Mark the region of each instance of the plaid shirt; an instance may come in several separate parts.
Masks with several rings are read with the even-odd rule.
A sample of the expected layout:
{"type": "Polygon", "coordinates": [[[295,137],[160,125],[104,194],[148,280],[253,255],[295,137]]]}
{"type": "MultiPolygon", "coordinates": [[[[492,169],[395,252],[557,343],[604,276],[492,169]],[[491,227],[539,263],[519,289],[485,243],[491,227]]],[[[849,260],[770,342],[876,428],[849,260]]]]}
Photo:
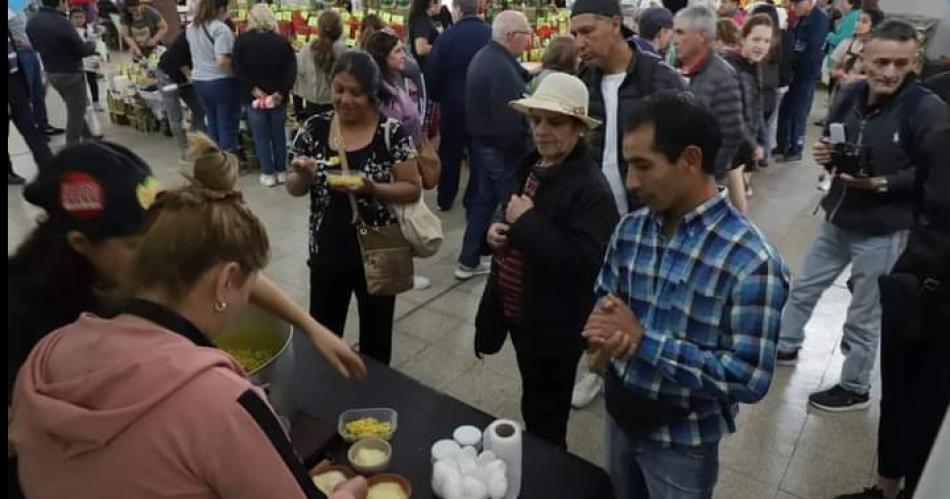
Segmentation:
{"type": "Polygon", "coordinates": [[[737,402],[753,403],[765,396],[770,384],[775,360],[781,313],[788,291],[788,271],[782,259],[753,224],[736,212],[720,193],[684,217],[670,240],[661,235],[662,217],[645,208],[624,217],[614,233],[595,290],[598,300],[610,293],[627,302],[646,330],[635,356],[628,361],[614,359],[609,367],[621,379],[628,394],[671,403],[691,411],[688,416],[671,420],[646,438],[668,445],[695,446],[719,441],[724,434],[734,432],[737,402]]]}

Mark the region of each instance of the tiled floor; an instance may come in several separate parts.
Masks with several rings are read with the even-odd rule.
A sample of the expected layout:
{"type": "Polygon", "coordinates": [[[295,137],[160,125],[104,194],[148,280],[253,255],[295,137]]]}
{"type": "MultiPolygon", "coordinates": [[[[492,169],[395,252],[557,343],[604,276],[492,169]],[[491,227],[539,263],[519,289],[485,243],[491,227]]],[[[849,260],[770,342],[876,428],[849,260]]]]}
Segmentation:
{"type": "MultiPolygon", "coordinates": [[[[806,411],[807,394],[838,379],[842,358],[837,348],[849,294],[840,281],[823,298],[807,329],[808,334],[801,361],[796,369],[779,368],[768,396],[762,402],[741,408],[737,433],[725,439],[721,446],[721,472],[716,497],[734,499],[824,499],[868,485],[874,476],[878,411],[874,405],[869,411],[839,415],[806,411]]],[[[519,380],[510,343],[501,353],[479,362],[471,353],[474,330],[472,324],[484,277],[460,284],[451,276],[465,224],[461,208],[443,215],[446,243],[438,256],[417,262],[417,271],[433,280],[431,289],[403,294],[397,300],[393,366],[429,385],[498,416],[519,418],[519,380]]],[[[795,270],[808,246],[818,219],[812,214],[820,195],[815,186],[818,169],[812,164],[774,166],[756,177],[750,215],[795,270]]],[[[241,178],[241,186],[250,205],[267,225],[275,254],[267,271],[291,296],[306,307],[310,277],[305,266],[308,202],[291,198],[281,189],[261,188],[254,176],[241,178]]],[[[148,160],[165,186],[180,182],[176,151],[172,140],[160,135],[143,135],[129,128],[105,126],[108,139],[126,144],[148,160]]],[[[596,402],[592,407],[574,412],[570,423],[569,450],[595,463],[603,464],[603,406],[596,402]]],[[[32,211],[22,200],[19,187],[8,187],[8,251],[12,251],[29,229],[32,211]]],[[[8,142],[16,170],[29,177],[36,171],[21,138],[14,132],[8,142]]],[[[358,327],[354,301],[345,333],[355,343],[358,327]]],[[[62,125],[62,104],[57,96],[50,95],[51,115],[62,125]]]]}

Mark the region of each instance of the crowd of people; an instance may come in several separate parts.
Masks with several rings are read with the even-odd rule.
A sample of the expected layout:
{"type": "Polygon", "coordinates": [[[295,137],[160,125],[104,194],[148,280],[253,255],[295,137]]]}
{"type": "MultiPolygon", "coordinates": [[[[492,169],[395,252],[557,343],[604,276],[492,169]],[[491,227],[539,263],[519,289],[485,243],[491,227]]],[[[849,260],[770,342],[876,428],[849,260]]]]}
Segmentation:
{"type": "MultiPolygon", "coordinates": [[[[587,406],[603,392],[607,416],[607,466],[617,497],[711,497],[719,475],[719,443],[736,428],[738,406],[765,398],[776,370],[804,358],[805,327],[821,295],[850,266],[851,298],[843,330],[841,379],[809,396],[809,407],[832,413],[869,408],[873,372],[880,346],[881,390],[877,483],[847,499],[911,497],[950,402],[950,338],[945,333],[950,301],[950,213],[945,145],[950,136],[948,71],[924,82],[918,75],[921,44],[914,26],[889,18],[870,0],[844,0],[832,12],[814,0],[790,0],[787,7],[733,0],[677,2],[642,9],[630,28],[617,0],[575,0],[570,7],[570,34],[553,38],[535,75],[518,60],[532,45],[533,30],[523,12],[505,10],[484,21],[478,0],[453,0],[449,18],[436,0],[413,0],[405,40],[375,15],[364,16],[357,48],[347,49],[341,17],[332,10],[318,16],[316,38],[295,53],[266,4],[249,9],[246,29],[235,35],[225,0],[198,0],[191,23],[174,36],[159,11],[136,0],[122,3],[120,33],[134,59],[163,47],[157,78],[179,157],[192,169],[188,185],[160,192],[149,165],[134,152],[93,134],[85,115],[100,93],[87,58],[96,56],[95,6],[63,0],[45,0],[30,17],[8,12],[8,117],[22,134],[40,171],[22,194],[47,215],[9,259],[8,352],[9,475],[28,497],[158,497],[172,490],[195,497],[319,497],[264,396],[229,355],[205,347],[251,301],[298,326],[344,377],[362,378],[367,368],[341,337],[354,293],[359,307],[359,353],[387,365],[392,360],[395,295],[426,280],[411,273],[411,256],[372,265],[367,236],[399,239],[406,206],[419,204],[425,186],[424,154],[438,154],[437,210],[453,210],[468,167],[462,202],[466,225],[453,277],[461,281],[488,275],[475,318],[475,354],[494,355],[511,339],[522,384],[521,411],[527,432],[566,450],[570,408],[587,406]],[[246,116],[264,187],[283,185],[289,196],[309,196],[309,314],[260,273],[269,259],[268,234],[235,187],[240,168],[238,131],[246,116]],[[756,171],[804,161],[806,151],[829,180],[816,236],[793,277],[779,252],[747,216],[756,171]],[[49,126],[39,60],[50,84],[67,104],[66,130],[49,126]],[[829,76],[830,105],[814,132],[809,118],[824,66],[829,76]],[[54,155],[47,136],[64,132],[67,146],[54,155]],[[191,130],[185,130],[182,102],[191,110],[191,130]],[[73,275],[74,287],[60,287],[62,275],[73,275]]],[[[364,499],[367,485],[358,478],[341,486],[331,497],[364,499]]],[[[8,159],[10,183],[24,184],[8,159]]]]}

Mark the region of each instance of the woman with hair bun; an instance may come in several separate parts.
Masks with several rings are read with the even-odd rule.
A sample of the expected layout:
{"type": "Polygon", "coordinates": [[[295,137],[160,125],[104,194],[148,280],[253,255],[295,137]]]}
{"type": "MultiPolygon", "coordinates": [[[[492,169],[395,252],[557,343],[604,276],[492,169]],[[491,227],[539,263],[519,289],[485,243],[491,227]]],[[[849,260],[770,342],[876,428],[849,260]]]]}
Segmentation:
{"type": "MultiPolygon", "coordinates": [[[[189,185],[161,192],[145,163],[128,150],[109,143],[86,144],[65,150],[55,158],[54,173],[32,185],[27,198],[47,209],[50,217],[41,225],[47,247],[72,256],[72,267],[84,271],[80,285],[102,280],[121,287],[128,295],[111,318],[87,312],[67,320],[73,310],[100,311],[104,291],[79,289],[87,301],[55,315],[73,323],[56,325],[38,341],[16,376],[8,438],[18,458],[18,475],[25,495],[32,498],[75,497],[321,497],[294,452],[262,390],[251,385],[243,368],[228,354],[214,347],[212,341],[256,294],[275,304],[284,298],[261,274],[271,255],[266,230],[235,188],[237,162],[233,155],[219,151],[207,137],[194,138],[195,174],[189,185]]],[[[21,250],[10,260],[11,286],[18,282],[21,301],[33,297],[26,273],[32,260],[21,250]]],[[[361,372],[360,359],[336,352],[335,365],[361,372]]],[[[41,303],[17,303],[35,311],[67,308],[47,300],[41,303]]],[[[27,244],[43,249],[34,233],[27,244]]]]}

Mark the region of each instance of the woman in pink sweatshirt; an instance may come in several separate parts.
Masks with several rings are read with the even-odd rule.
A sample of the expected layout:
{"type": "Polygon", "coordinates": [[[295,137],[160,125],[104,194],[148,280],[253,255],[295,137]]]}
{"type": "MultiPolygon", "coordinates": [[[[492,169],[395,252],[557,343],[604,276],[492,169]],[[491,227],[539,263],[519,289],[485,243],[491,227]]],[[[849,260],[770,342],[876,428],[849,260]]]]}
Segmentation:
{"type": "MultiPolygon", "coordinates": [[[[31,352],[15,381],[8,438],[19,458],[18,475],[25,496],[32,498],[290,498],[321,497],[295,454],[263,392],[251,385],[239,363],[210,342],[245,305],[270,253],[265,229],[235,190],[230,158],[222,155],[217,168],[202,173],[203,182],[158,194],[148,174],[128,193],[115,188],[115,162],[126,168],[140,168],[142,161],[127,150],[107,146],[105,151],[85,150],[86,160],[60,170],[54,186],[61,206],[88,219],[104,216],[106,206],[131,202],[147,205],[144,233],[136,251],[129,284],[135,295],[118,316],[107,320],[89,313],[44,337],[31,352]]],[[[349,498],[365,496],[365,482],[356,481],[340,488],[332,497],[349,498]]]]}

